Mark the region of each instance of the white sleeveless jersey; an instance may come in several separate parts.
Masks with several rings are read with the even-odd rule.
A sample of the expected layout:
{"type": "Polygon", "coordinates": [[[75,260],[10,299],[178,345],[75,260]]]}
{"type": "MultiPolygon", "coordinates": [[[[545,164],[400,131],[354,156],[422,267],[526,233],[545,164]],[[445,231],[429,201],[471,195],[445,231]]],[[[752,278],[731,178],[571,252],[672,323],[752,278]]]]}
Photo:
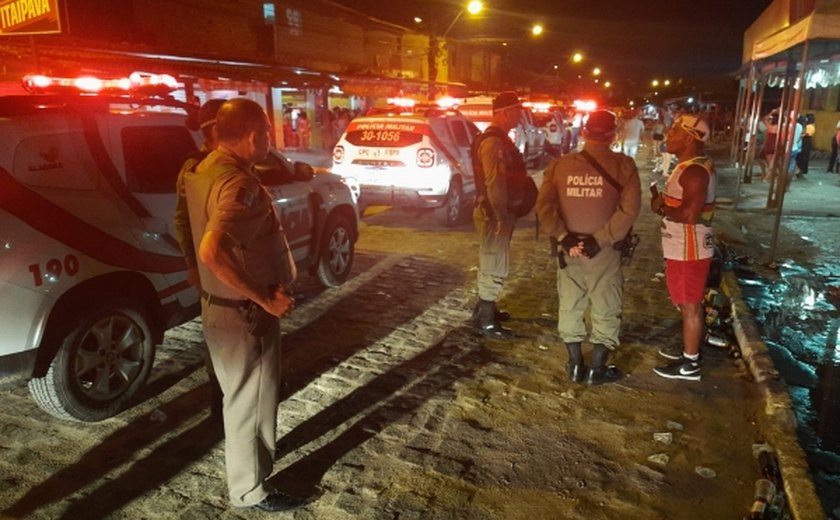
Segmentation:
{"type": "Polygon", "coordinates": [[[689,166],[698,165],[705,169],[708,175],[708,182],[704,206],[698,222],[694,224],[677,223],[667,218],[663,217],[661,225],[661,232],[663,252],[666,259],[686,261],[707,259],[713,257],[714,237],[711,225],[715,205],[716,177],[712,161],[709,157],[702,156],[693,158],[678,164],[669,178],[664,188],[664,201],[666,206],[678,207],[682,204],[683,196],[683,189],[679,182],[682,174],[689,166]]]}

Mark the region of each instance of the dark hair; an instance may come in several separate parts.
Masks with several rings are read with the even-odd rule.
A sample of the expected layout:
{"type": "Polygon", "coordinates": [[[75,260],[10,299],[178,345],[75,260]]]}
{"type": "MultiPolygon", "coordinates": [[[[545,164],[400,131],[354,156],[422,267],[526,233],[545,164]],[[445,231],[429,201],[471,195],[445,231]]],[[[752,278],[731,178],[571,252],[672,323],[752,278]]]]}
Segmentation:
{"type": "Polygon", "coordinates": [[[265,112],[259,104],[246,98],[236,98],[227,101],[220,107],[216,117],[217,134],[219,141],[226,142],[237,141],[245,137],[250,133],[256,131],[263,131],[267,122],[267,117],[265,112]]]}

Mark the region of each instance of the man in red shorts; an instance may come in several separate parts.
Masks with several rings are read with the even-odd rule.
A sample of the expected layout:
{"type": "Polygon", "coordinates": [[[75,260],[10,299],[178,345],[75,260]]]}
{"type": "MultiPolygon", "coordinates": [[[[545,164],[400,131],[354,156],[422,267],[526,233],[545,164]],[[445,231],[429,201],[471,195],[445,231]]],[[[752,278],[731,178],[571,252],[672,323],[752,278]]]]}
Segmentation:
{"type": "Polygon", "coordinates": [[[666,378],[699,381],[701,377],[701,342],[704,335],[704,315],[703,302],[706,282],[713,253],[714,239],[711,223],[715,205],[716,177],[711,159],[704,152],[704,144],[710,133],[708,124],[697,116],[686,114],[676,120],[667,134],[667,150],[678,158],[679,162],[665,185],[663,194],[651,199],[651,209],[662,216],[661,230],[663,251],[666,264],[665,274],[670,298],[680,309],[683,321],[683,349],[681,353],[673,353],[666,349],[660,350],[660,354],[673,361],[665,365],[653,368],[655,373],[666,378]]]}

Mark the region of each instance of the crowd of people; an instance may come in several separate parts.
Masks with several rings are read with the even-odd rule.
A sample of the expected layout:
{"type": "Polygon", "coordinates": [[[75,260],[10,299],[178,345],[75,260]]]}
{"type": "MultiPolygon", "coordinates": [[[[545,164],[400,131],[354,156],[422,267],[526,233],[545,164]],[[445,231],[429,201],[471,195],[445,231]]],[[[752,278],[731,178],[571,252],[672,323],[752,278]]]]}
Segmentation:
{"type": "Polygon", "coordinates": [[[313,147],[313,133],[317,131],[320,137],[318,147],[328,150],[335,145],[352,119],[360,115],[360,111],[356,109],[350,109],[336,106],[331,110],[325,110],[322,116],[317,122],[319,128],[316,130],[306,109],[284,106],[283,115],[283,148],[299,148],[303,150],[307,150],[313,147]]]}
{"type": "MultiPolygon", "coordinates": [[[[306,498],[290,496],[266,484],[273,470],[279,387],[280,318],[294,306],[291,285],[297,276],[284,231],[270,196],[250,169],[269,152],[270,126],[267,114],[257,103],[241,98],[226,101],[212,100],[200,108],[199,119],[206,143],[195,157],[187,158],[177,182],[176,232],[189,270],[187,280],[201,293],[202,325],[210,360],[208,369],[218,404],[212,408],[224,426],[227,481],[232,506],[280,512],[305,504],[306,498]]],[[[621,117],[608,110],[593,110],[580,125],[581,146],[552,160],[546,168],[539,188],[528,174],[523,158],[508,133],[520,120],[523,106],[515,92],[502,92],[493,99],[491,124],[475,140],[470,152],[478,191],[472,218],[478,238],[477,302],[473,314],[474,330],[485,338],[505,341],[518,336],[502,324],[512,316],[497,306],[510,270],[512,237],[517,219],[535,209],[540,228],[551,237],[556,250],[557,338],[566,348],[566,369],[569,382],[594,386],[613,383],[625,377],[621,368],[608,362],[621,345],[621,318],[624,279],[622,271],[633,254],[633,227],[642,210],[642,187],[635,156],[647,133],[638,112],[629,110],[621,117]]],[[[650,143],[662,154],[662,173],[668,175],[662,193],[652,187],[648,206],[661,220],[661,245],[668,295],[683,317],[681,344],[664,346],[658,353],[667,361],[653,369],[655,374],[669,380],[698,381],[702,379],[705,326],[703,305],[714,248],[713,221],[717,175],[705,147],[713,131],[702,115],[667,111],[654,121],[650,143]]],[[[806,114],[796,138],[802,142],[789,166],[807,174],[807,156],[815,131],[813,122],[806,114]]],[[[351,112],[339,108],[328,118],[336,140],[350,121],[351,112]]],[[[297,138],[300,146],[308,145],[308,116],[297,114],[297,138]]],[[[779,126],[772,111],[764,123],[768,141],[779,126]]],[[[830,169],[835,166],[840,130],[838,123],[830,169]]]]}

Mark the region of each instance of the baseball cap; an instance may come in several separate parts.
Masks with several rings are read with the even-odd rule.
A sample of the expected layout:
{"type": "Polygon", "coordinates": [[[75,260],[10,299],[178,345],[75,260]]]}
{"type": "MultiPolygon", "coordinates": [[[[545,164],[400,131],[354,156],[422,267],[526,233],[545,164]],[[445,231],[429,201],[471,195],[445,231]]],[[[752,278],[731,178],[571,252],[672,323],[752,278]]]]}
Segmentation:
{"type": "Polygon", "coordinates": [[[678,117],[674,123],[675,126],[681,129],[690,135],[696,140],[703,142],[708,140],[710,133],[710,129],[707,123],[699,117],[692,115],[685,114],[678,117]]]}
{"type": "Polygon", "coordinates": [[[510,108],[521,108],[522,106],[518,96],[514,91],[505,91],[500,93],[493,99],[492,104],[493,111],[496,112],[510,108]]]}
{"type": "Polygon", "coordinates": [[[584,127],[592,136],[599,137],[604,137],[614,133],[617,128],[617,121],[615,113],[607,110],[597,110],[590,113],[584,127]]]}

